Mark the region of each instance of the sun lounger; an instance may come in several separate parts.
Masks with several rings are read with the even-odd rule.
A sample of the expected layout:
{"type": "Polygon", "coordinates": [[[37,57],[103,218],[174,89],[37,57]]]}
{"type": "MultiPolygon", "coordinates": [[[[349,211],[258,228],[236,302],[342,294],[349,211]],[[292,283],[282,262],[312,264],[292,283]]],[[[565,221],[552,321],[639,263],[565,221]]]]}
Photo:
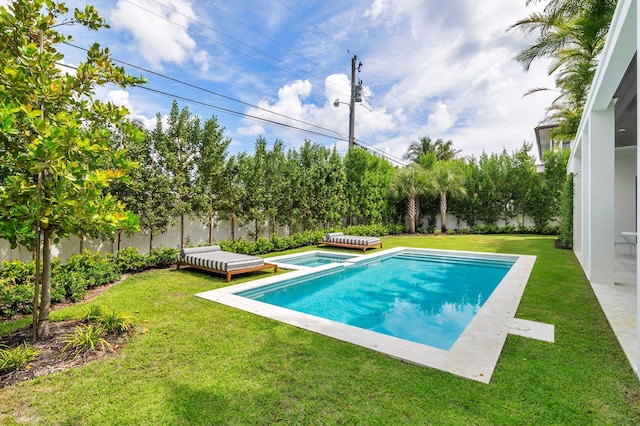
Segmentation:
{"type": "Polygon", "coordinates": [[[341,232],[336,232],[334,233],[328,233],[321,241],[317,243],[318,247],[325,245],[326,246],[333,246],[340,247],[361,249],[366,253],[366,249],[378,247],[382,248],[382,243],[379,237],[353,236],[345,235],[341,232]]]}
{"type": "Polygon", "coordinates": [[[231,276],[237,274],[273,268],[276,273],[278,269],[276,264],[267,263],[260,257],[245,255],[221,250],[220,246],[204,246],[206,247],[187,248],[183,248],[180,253],[175,267],[186,266],[226,275],[227,282],[231,282],[231,276]]]}

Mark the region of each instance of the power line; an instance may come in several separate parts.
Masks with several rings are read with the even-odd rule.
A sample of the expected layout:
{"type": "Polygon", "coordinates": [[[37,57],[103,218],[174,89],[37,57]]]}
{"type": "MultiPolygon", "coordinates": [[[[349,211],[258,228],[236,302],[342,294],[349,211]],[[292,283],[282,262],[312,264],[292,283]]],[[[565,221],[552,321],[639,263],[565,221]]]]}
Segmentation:
{"type": "MultiPolygon", "coordinates": [[[[338,137],[276,121],[233,110],[197,100],[144,86],[135,84],[133,87],[148,91],[163,96],[184,101],[191,104],[197,105],[232,115],[240,116],[251,120],[265,123],[285,128],[319,136],[338,141],[348,142],[348,139],[342,136],[338,137]]],[[[388,160],[403,166],[407,164],[402,162],[399,158],[387,153],[376,147],[358,139],[357,145],[374,153],[382,156],[388,160]]],[[[79,69],[77,67],[62,63],[56,61],[56,65],[75,70],[79,69]]],[[[334,133],[339,134],[338,132],[331,131],[334,133]]]]}
{"type": "MultiPolygon", "coordinates": [[[[346,141],[347,139],[343,137],[338,137],[317,132],[312,130],[306,129],[256,116],[214,105],[182,96],[170,93],[136,84],[134,84],[133,87],[148,91],[175,99],[179,99],[186,102],[202,106],[219,111],[234,115],[245,117],[249,119],[299,131],[324,137],[335,140],[346,141]]],[[[62,63],[56,61],[56,65],[76,70],[79,68],[77,67],[62,63]]]]}
{"type": "Polygon", "coordinates": [[[232,14],[216,5],[209,0],[205,0],[206,3],[232,19],[237,22],[253,31],[259,35],[281,47],[286,50],[303,59],[307,61],[316,67],[330,74],[333,72],[324,68],[320,65],[303,55],[293,50],[287,46],[261,32],[253,26],[243,21],[232,14]]]}
{"type": "MultiPolygon", "coordinates": [[[[242,104],[262,111],[313,127],[340,135],[340,133],[334,130],[323,127],[301,120],[255,105],[240,100],[205,88],[200,86],[159,73],[137,65],[111,57],[113,61],[117,62],[142,71],[189,87],[242,104]]],[[[70,46],[87,52],[87,49],[81,47],[68,42],[64,43],[70,46]]]]}
{"type": "Polygon", "coordinates": [[[373,152],[384,157],[390,161],[394,162],[402,166],[406,166],[408,164],[399,158],[378,148],[359,139],[358,138],[355,144],[363,148],[373,152]]]}
{"type": "MultiPolygon", "coordinates": [[[[278,70],[282,71],[298,78],[298,74],[248,54],[220,41],[212,38],[200,32],[180,24],[166,17],[129,0],[122,0],[150,14],[166,21],[176,26],[210,41],[214,43],[218,44],[246,57],[278,70]]],[[[318,76],[280,60],[270,54],[255,48],[241,41],[227,35],[199,21],[184,14],[179,11],[161,3],[156,0],[150,0],[157,4],[186,18],[191,21],[201,26],[248,48],[272,59],[277,62],[281,62],[291,68],[310,76],[318,82],[325,84],[325,80],[318,76]]],[[[335,86],[333,87],[336,89],[342,89],[335,86]]]]}
{"type": "Polygon", "coordinates": [[[320,136],[335,140],[346,141],[346,138],[329,135],[284,123],[279,122],[237,111],[222,107],[217,106],[204,102],[181,96],[139,85],[133,85],[135,87],[165,96],[182,100],[187,102],[230,114],[240,116],[257,121],[286,128],[320,136]]]}
{"type": "Polygon", "coordinates": [[[325,36],[329,40],[334,43],[338,46],[345,50],[348,55],[351,56],[351,53],[349,49],[343,46],[336,42],[334,38],[330,36],[325,32],[310,21],[305,17],[284,3],[280,0],[277,0],[279,3],[291,12],[306,22],[319,32],[325,36]]]}

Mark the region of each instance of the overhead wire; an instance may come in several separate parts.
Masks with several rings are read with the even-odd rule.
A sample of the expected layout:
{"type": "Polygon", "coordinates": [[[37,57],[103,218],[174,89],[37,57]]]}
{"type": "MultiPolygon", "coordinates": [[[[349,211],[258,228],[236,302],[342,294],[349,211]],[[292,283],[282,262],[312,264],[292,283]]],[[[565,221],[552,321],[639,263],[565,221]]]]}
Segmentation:
{"type": "Polygon", "coordinates": [[[282,48],[292,53],[302,59],[309,62],[317,68],[324,71],[329,74],[333,73],[332,71],[328,70],[305,56],[293,50],[287,46],[281,43],[277,40],[263,33],[253,26],[249,24],[238,18],[229,12],[223,9],[209,0],[205,0],[205,3],[244,26],[248,28],[257,34],[272,42],[282,48]]]}
{"type": "MultiPolygon", "coordinates": [[[[167,17],[150,10],[130,0],[122,0],[150,14],[166,21],[176,26],[212,42],[227,48],[246,57],[289,74],[295,77],[299,77],[299,75],[291,71],[248,54],[211,37],[207,35],[176,22],[167,17]]],[[[323,84],[327,84],[323,78],[305,70],[280,60],[281,59],[234,38],[179,11],[156,0],[150,0],[155,3],[203,27],[267,57],[272,59],[277,62],[283,62],[283,64],[309,76],[317,82],[323,84]]],[[[331,85],[334,89],[341,90],[338,86],[331,85]]]]}
{"type": "MultiPolygon", "coordinates": [[[[140,89],[171,97],[226,113],[241,116],[248,119],[313,134],[335,140],[348,141],[345,137],[335,130],[329,129],[269,110],[231,97],[148,69],[128,62],[112,58],[116,62],[132,67],[156,76],[242,104],[296,122],[336,134],[338,137],[249,114],[214,105],[144,86],[136,85],[140,89]]],[[[185,30],[191,32],[240,54],[285,72],[292,73],[279,67],[249,55],[197,31],[193,30],[145,8],[129,0],[124,1],[185,30]]],[[[227,35],[155,0],[151,1],[186,18],[212,31],[222,35],[239,44],[278,61],[275,57],[227,35]]],[[[308,61],[313,64],[318,65],[304,56],[300,55],[273,39],[261,33],[251,26],[243,22],[227,12],[207,1],[207,3],[264,37],[308,61]]],[[[372,145],[359,140],[360,144],[365,145],[391,161],[401,165],[407,165],[398,158],[372,145]]],[[[335,40],[303,16],[279,0],[280,4],[305,21],[331,41],[339,45],[335,40]]],[[[70,46],[87,51],[85,49],[67,42],[70,46]]],[[[370,112],[377,113],[364,105],[361,105],[370,112]]],[[[312,76],[319,78],[308,72],[301,70],[312,76]]],[[[373,107],[369,101],[365,99],[369,105],[373,107]]],[[[75,68],[65,64],[60,65],[75,68]]],[[[349,49],[345,50],[350,53],[349,49]]]]}
{"type": "Polygon", "coordinates": [[[359,139],[356,139],[356,145],[366,149],[375,151],[375,153],[383,156],[390,161],[394,162],[402,166],[406,166],[408,163],[400,158],[389,153],[373,145],[367,143],[359,139]]]}
{"type": "MultiPolygon", "coordinates": [[[[275,115],[313,127],[323,130],[338,134],[340,133],[334,130],[323,127],[276,112],[226,95],[211,90],[173,77],[168,76],[128,62],[116,58],[110,57],[115,62],[120,63],[147,73],[196,89],[231,101],[275,115]]],[[[68,42],[64,43],[70,46],[81,50],[88,51],[86,49],[68,42]]]]}
{"type": "MultiPolygon", "coordinates": [[[[303,128],[253,115],[218,106],[186,97],[137,84],[134,84],[133,87],[148,91],[168,97],[182,100],[189,103],[206,107],[215,110],[233,115],[241,116],[252,120],[266,123],[286,128],[320,136],[335,140],[343,141],[347,141],[349,140],[337,132],[331,131],[339,135],[339,137],[322,133],[312,130],[303,128]]],[[[56,65],[76,70],[79,68],[56,61],[56,65]]]]}
{"type": "Polygon", "coordinates": [[[305,17],[284,3],[280,0],[277,0],[279,3],[291,12],[306,22],[310,25],[316,30],[329,40],[337,45],[343,49],[351,56],[351,52],[347,47],[343,46],[321,29],[305,17]]]}
{"type": "MultiPolygon", "coordinates": [[[[205,102],[145,86],[136,84],[133,87],[167,97],[184,101],[191,104],[200,106],[232,115],[239,116],[255,121],[302,132],[319,136],[338,141],[348,142],[348,138],[334,131],[330,131],[339,135],[338,137],[331,135],[319,132],[264,118],[222,107],[205,102]]],[[[356,145],[368,150],[402,166],[407,165],[397,157],[361,140],[357,140],[356,145]]],[[[77,67],[59,62],[55,62],[58,66],[76,70],[79,68],[77,67]]]]}

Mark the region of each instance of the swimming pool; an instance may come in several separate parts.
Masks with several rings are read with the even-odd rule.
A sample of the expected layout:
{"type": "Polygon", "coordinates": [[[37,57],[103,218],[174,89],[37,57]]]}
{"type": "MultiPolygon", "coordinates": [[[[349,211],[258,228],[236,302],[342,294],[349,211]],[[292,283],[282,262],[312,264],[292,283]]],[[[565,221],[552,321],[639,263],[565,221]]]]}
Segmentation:
{"type": "Polygon", "coordinates": [[[333,263],[341,263],[347,260],[356,258],[361,255],[316,250],[305,252],[268,258],[269,263],[274,263],[285,269],[303,269],[316,267],[333,263]]]}
{"type": "MultiPolygon", "coordinates": [[[[482,382],[489,381],[509,330],[508,325],[513,319],[535,260],[534,256],[492,254],[405,248],[399,247],[345,261],[345,264],[331,264],[311,269],[302,270],[198,294],[197,296],[306,329],[371,349],[410,362],[439,369],[482,382]],[[331,282],[347,269],[372,271],[370,281],[377,283],[385,282],[384,288],[409,285],[400,272],[391,273],[391,268],[387,266],[388,258],[398,257],[441,257],[465,261],[471,258],[498,264],[504,263],[512,265],[493,289],[483,289],[480,295],[471,296],[466,290],[461,291],[463,304],[454,301],[445,304],[444,310],[452,311],[456,315],[464,311],[475,311],[475,315],[463,321],[466,325],[452,342],[443,344],[431,342],[427,344],[350,324],[248,298],[247,295],[259,295],[277,288],[295,288],[297,284],[326,278],[331,282]],[[473,307],[466,307],[467,301],[474,299],[473,307]],[[474,305],[478,300],[482,301],[479,306],[474,305]]],[[[443,274],[449,266],[441,264],[430,271],[435,275],[443,274]]],[[[421,288],[419,300],[429,304],[428,291],[421,288]]],[[[360,309],[358,305],[351,302],[351,310],[360,309]]],[[[421,310],[413,305],[412,310],[423,312],[431,308],[421,310]]],[[[364,290],[366,303],[371,302],[366,296],[368,292],[364,290]]],[[[436,287],[447,286],[439,283],[436,287]]],[[[401,320],[398,328],[402,328],[401,320]]]]}
{"type": "Polygon", "coordinates": [[[238,295],[285,308],[447,350],[451,347],[514,263],[516,258],[494,259],[472,257],[401,252],[377,260],[365,261],[326,273],[281,281],[277,284],[236,293],[238,295]]]}

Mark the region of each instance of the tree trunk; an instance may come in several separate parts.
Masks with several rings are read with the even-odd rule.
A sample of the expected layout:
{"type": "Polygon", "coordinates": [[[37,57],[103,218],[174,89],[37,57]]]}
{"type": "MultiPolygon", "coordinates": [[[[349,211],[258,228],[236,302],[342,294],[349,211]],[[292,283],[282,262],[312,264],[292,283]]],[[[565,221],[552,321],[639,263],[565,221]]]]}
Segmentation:
{"type": "Polygon", "coordinates": [[[183,248],[184,248],[184,214],[181,214],[181,236],[180,247],[183,248]]]}
{"type": "Polygon", "coordinates": [[[84,236],[82,233],[79,238],[79,254],[82,254],[84,250],[84,236]]]}
{"type": "Polygon", "coordinates": [[[232,214],[230,218],[231,232],[231,240],[234,241],[235,239],[235,216],[232,214]]]}
{"type": "Polygon", "coordinates": [[[122,230],[121,229],[118,233],[117,244],[117,252],[119,252],[121,247],[122,234],[122,230]]]}
{"type": "Polygon", "coordinates": [[[259,223],[258,219],[255,219],[254,222],[255,226],[255,230],[254,241],[256,241],[258,240],[259,228],[259,223]]]}
{"type": "Polygon", "coordinates": [[[211,245],[212,243],[212,239],[213,219],[213,190],[214,189],[210,188],[209,197],[209,209],[210,207],[209,214],[209,229],[208,244],[211,245]]]}
{"type": "Polygon", "coordinates": [[[37,337],[38,311],[39,301],[40,295],[39,295],[41,284],[41,235],[40,224],[38,220],[38,235],[36,240],[35,257],[35,266],[34,293],[33,306],[32,329],[32,336],[35,341],[37,337]]]}
{"type": "Polygon", "coordinates": [[[208,233],[208,244],[211,245],[212,243],[212,238],[213,220],[213,216],[210,212],[209,216],[208,233]]]}
{"type": "Polygon", "coordinates": [[[150,230],[149,248],[149,251],[150,253],[153,248],[153,232],[154,231],[150,230]]]}
{"type": "Polygon", "coordinates": [[[42,288],[38,319],[37,338],[41,338],[46,337],[49,333],[49,313],[51,301],[51,262],[52,258],[51,247],[52,233],[50,229],[45,229],[43,233],[43,239],[42,256],[43,260],[42,281],[42,288]]]}
{"type": "Polygon", "coordinates": [[[415,235],[416,231],[416,226],[415,222],[417,214],[416,199],[415,197],[411,197],[410,199],[409,197],[408,211],[410,226],[410,233],[415,235]]]}
{"type": "Polygon", "coordinates": [[[446,217],[447,207],[447,203],[446,192],[442,192],[444,193],[441,193],[440,208],[441,220],[441,228],[442,232],[446,232],[447,228],[447,221],[446,217]]]}

